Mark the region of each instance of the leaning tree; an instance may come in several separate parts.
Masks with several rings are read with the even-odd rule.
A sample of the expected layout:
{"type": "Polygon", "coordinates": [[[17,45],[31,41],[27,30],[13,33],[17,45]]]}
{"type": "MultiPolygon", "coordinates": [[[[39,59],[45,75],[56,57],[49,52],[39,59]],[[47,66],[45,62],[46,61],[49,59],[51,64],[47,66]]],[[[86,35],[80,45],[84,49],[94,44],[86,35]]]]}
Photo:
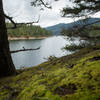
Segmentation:
{"type": "MultiPolygon", "coordinates": [[[[9,43],[8,38],[6,25],[5,20],[5,18],[9,19],[13,25],[14,26],[10,28],[14,29],[12,28],[17,28],[17,26],[20,26],[24,24],[31,24],[35,22],[23,23],[15,23],[12,17],[7,16],[4,12],[3,8],[3,4],[2,0],[0,0],[0,77],[2,77],[16,74],[16,70],[12,60],[9,47],[9,43]]],[[[48,3],[43,1],[44,0],[33,0],[31,3],[31,5],[37,7],[35,6],[40,6],[42,9],[43,6],[47,8],[51,8],[51,7],[48,3]]]]}
{"type": "Polygon", "coordinates": [[[9,49],[9,44],[8,39],[6,26],[5,21],[4,13],[3,9],[3,5],[2,0],[0,0],[0,77],[9,75],[16,74],[16,71],[13,63],[11,57],[9,49]]]}

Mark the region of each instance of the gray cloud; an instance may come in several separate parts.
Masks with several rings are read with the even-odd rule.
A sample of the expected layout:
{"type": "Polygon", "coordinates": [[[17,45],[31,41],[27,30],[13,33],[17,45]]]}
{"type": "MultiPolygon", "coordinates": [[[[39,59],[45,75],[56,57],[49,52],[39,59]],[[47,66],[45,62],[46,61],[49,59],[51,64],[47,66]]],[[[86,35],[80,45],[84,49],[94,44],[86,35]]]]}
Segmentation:
{"type": "MultiPolygon", "coordinates": [[[[72,5],[66,0],[59,0],[61,1],[51,3],[53,9],[49,10],[51,9],[44,8],[46,9],[43,11],[38,10],[40,9],[39,7],[37,8],[30,6],[30,4],[31,0],[30,1],[28,0],[3,0],[4,8],[5,12],[10,16],[14,17],[14,20],[17,22],[26,22],[30,21],[37,20],[39,15],[40,15],[40,20],[38,24],[38,25],[42,25],[40,26],[45,27],[60,23],[68,23],[74,21],[71,19],[62,18],[61,15],[60,11],[63,7],[67,5],[72,5]]],[[[49,0],[49,2],[51,2],[54,0],[49,0]]],[[[97,16],[100,14],[95,15],[97,16]]]]}

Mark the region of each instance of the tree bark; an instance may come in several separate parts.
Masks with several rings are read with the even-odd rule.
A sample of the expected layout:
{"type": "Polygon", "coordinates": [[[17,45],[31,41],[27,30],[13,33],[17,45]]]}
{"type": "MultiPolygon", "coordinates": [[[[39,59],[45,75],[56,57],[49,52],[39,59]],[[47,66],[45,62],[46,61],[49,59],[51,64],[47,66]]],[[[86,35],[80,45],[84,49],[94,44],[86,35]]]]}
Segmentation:
{"type": "Polygon", "coordinates": [[[2,0],[0,0],[0,77],[2,77],[15,74],[16,72],[16,70],[12,61],[11,54],[10,55],[9,45],[7,31],[5,21],[4,13],[3,9],[3,5],[2,0]]]}

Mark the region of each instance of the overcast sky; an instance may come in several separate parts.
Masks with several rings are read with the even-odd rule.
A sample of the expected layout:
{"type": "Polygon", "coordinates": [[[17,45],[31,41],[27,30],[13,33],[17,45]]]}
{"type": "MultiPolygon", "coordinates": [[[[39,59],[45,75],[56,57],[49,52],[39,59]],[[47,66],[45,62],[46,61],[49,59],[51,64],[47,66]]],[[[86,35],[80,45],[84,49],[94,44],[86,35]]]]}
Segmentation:
{"type": "MultiPolygon", "coordinates": [[[[3,0],[4,8],[4,9],[7,15],[8,14],[10,16],[12,16],[16,22],[25,22],[36,21],[38,18],[40,14],[40,20],[38,24],[39,25],[43,27],[51,26],[59,23],[69,23],[73,21],[72,19],[64,18],[61,17],[61,12],[60,14],[61,9],[67,5],[71,5],[71,3],[66,0],[61,0],[57,2],[51,2],[54,0],[49,0],[50,4],[52,5],[52,9],[51,10],[46,8],[44,9],[46,10],[42,11],[38,10],[41,8],[37,8],[30,6],[30,2],[33,0],[3,0]]],[[[94,16],[95,17],[99,17],[100,13],[99,13],[94,16]]]]}

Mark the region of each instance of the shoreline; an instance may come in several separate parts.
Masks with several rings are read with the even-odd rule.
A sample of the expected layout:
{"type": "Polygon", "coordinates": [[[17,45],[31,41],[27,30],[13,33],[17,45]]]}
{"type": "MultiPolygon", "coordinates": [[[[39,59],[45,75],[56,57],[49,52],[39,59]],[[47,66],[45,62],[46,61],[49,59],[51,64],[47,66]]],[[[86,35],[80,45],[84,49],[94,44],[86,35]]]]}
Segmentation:
{"type": "Polygon", "coordinates": [[[42,36],[44,37],[40,36],[42,37],[8,37],[8,40],[27,40],[30,39],[28,40],[35,39],[45,39],[49,37],[50,36],[42,36]]]}

